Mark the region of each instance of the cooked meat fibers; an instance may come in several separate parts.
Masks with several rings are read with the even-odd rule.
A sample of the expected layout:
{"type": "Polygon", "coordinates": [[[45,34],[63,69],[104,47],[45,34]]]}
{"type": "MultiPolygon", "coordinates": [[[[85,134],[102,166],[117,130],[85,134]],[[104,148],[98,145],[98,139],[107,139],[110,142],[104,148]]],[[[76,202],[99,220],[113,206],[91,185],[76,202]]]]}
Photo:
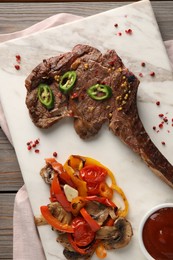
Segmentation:
{"type": "Polygon", "coordinates": [[[27,89],[26,104],[33,122],[37,126],[41,128],[47,128],[54,124],[63,118],[70,117],[74,117],[74,127],[77,133],[82,139],[86,139],[97,134],[105,122],[107,122],[110,130],[135,152],[139,154],[144,161],[152,171],[173,188],[173,167],[168,161],[160,152],[152,142],[145,130],[138,114],[136,98],[139,82],[136,76],[125,67],[120,58],[114,50],[110,50],[103,54],[95,48],[87,45],[78,44],[71,51],[49,59],[45,60],[35,68],[27,78],[25,84],[27,89]],[[53,92],[54,100],[54,108],[48,109],[40,103],[38,96],[38,85],[41,83],[47,83],[53,92]],[[59,79],[66,71],[76,71],[77,77],[73,88],[68,95],[62,93],[59,88],[59,79]],[[94,99],[89,96],[87,90],[92,86],[97,84],[108,85],[111,89],[112,97],[99,101],[94,99]]]}

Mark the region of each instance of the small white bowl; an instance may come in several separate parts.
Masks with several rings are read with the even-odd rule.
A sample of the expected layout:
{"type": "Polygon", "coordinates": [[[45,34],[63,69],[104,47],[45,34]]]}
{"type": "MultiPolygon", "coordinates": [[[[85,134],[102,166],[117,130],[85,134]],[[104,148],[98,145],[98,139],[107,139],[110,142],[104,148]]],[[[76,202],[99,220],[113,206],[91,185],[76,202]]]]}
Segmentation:
{"type": "Polygon", "coordinates": [[[150,216],[155,212],[160,209],[165,208],[173,208],[173,203],[165,203],[158,205],[149,210],[144,216],[141,221],[139,227],[139,243],[141,250],[146,258],[146,259],[151,260],[155,260],[149,253],[145,247],[143,240],[143,228],[145,224],[145,223],[150,216]]]}

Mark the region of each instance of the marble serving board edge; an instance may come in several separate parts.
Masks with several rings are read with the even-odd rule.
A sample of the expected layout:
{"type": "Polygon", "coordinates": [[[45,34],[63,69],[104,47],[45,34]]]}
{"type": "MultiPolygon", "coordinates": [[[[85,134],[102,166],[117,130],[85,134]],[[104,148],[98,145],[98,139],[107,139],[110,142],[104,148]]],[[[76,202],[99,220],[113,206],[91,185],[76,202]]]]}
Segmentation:
{"type": "MultiPolygon", "coordinates": [[[[127,67],[137,75],[142,72],[141,83],[139,87],[137,100],[139,113],[143,123],[152,140],[169,161],[173,164],[172,152],[173,146],[173,130],[170,123],[165,125],[163,131],[156,133],[153,129],[154,125],[158,127],[159,121],[158,113],[165,113],[170,121],[173,116],[172,97],[173,77],[169,61],[149,0],[145,0],[82,19],[79,21],[57,27],[25,37],[0,44],[0,50],[1,54],[0,67],[1,80],[0,93],[1,102],[5,113],[22,173],[29,195],[34,215],[40,215],[39,206],[48,203],[49,190],[39,175],[39,171],[44,165],[44,158],[49,156],[57,149],[60,161],[64,162],[70,154],[79,154],[89,156],[99,160],[114,172],[118,182],[128,197],[130,208],[128,217],[132,224],[134,232],[133,240],[127,248],[113,252],[108,252],[107,260],[116,256],[117,259],[129,259],[129,255],[135,260],[144,259],[138,245],[137,233],[140,220],[146,210],[159,203],[172,201],[172,189],[164,183],[147,168],[137,155],[133,154],[130,149],[108,131],[107,126],[104,126],[96,137],[87,141],[81,140],[76,134],[73,128],[71,119],[63,121],[45,131],[36,128],[32,123],[29,117],[25,102],[26,90],[24,86],[24,80],[33,68],[44,59],[69,50],[76,44],[81,43],[93,45],[102,51],[113,48],[117,51],[127,67]],[[26,145],[27,141],[36,139],[40,137],[40,153],[28,152],[26,145]],[[14,70],[15,56],[18,52],[22,58],[20,71],[14,70]],[[130,28],[134,31],[129,36],[125,31],[130,28]],[[155,77],[150,76],[151,71],[155,71],[155,77]],[[145,62],[146,66],[141,66],[141,61],[145,62]],[[161,106],[155,105],[159,99],[161,106]],[[164,140],[166,145],[161,145],[164,140]],[[114,24],[118,24],[117,29],[114,24]],[[121,32],[121,37],[117,34],[121,32]]],[[[61,246],[56,243],[56,234],[47,226],[38,228],[47,260],[64,259],[61,246]]],[[[98,258],[93,255],[93,260],[98,258]]]]}

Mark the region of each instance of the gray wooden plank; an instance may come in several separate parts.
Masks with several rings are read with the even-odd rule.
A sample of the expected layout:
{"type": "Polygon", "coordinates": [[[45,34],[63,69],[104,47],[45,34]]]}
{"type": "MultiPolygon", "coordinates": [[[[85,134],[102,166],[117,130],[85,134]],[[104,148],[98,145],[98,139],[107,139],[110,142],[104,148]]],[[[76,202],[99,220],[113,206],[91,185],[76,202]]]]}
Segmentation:
{"type": "MultiPolygon", "coordinates": [[[[72,2],[56,3],[52,2],[48,3],[38,3],[40,2],[32,3],[0,3],[0,33],[12,32],[24,29],[33,24],[42,20],[58,13],[62,13],[66,12],[71,13],[77,15],[86,16],[95,14],[104,11],[131,3],[132,2],[83,2],[82,3],[76,2],[72,2]]],[[[170,40],[173,36],[173,1],[151,1],[152,6],[162,34],[164,40],[170,40]]]]}
{"type": "Polygon", "coordinates": [[[16,156],[14,149],[7,139],[1,128],[0,129],[0,192],[5,191],[17,191],[23,184],[23,180],[18,162],[16,156]]]}
{"type": "Polygon", "coordinates": [[[12,259],[13,257],[12,255],[13,249],[13,208],[15,193],[10,194],[6,193],[2,194],[0,192],[0,259],[4,259],[2,260],[8,259],[12,259]]]}

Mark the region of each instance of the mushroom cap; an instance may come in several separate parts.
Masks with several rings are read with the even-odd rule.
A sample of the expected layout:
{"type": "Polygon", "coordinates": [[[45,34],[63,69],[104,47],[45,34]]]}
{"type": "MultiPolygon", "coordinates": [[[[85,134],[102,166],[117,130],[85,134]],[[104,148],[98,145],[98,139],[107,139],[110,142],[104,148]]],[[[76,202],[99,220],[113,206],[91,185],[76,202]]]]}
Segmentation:
{"type": "Polygon", "coordinates": [[[118,249],[126,246],[130,241],[133,235],[133,232],[132,227],[129,221],[126,219],[122,217],[119,217],[114,223],[114,227],[116,227],[115,232],[116,233],[118,233],[118,237],[116,234],[115,238],[108,239],[104,239],[102,240],[104,244],[106,249],[108,250],[113,249],[118,249]]]}

